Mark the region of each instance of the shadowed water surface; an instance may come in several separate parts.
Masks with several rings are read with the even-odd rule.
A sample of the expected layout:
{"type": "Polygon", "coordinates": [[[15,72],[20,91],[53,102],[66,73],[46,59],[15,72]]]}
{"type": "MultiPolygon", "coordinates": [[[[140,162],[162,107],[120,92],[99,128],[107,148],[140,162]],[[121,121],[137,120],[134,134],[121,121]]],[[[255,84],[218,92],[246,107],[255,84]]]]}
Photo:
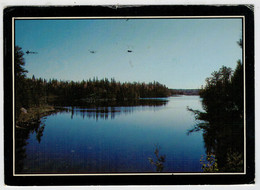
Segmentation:
{"type": "Polygon", "coordinates": [[[67,106],[65,110],[41,119],[41,123],[33,130],[26,132],[16,131],[16,148],[16,173],[94,173],[155,172],[156,168],[149,162],[148,158],[156,159],[154,154],[155,146],[160,147],[159,154],[165,156],[163,172],[201,172],[200,157],[205,154],[205,150],[203,140],[201,133],[194,133],[188,136],[186,131],[194,126],[195,122],[193,114],[187,110],[187,106],[196,109],[201,109],[201,104],[199,96],[180,96],[161,99],[153,99],[152,101],[157,103],[145,103],[139,104],[106,106],[74,107],[67,106]]]}

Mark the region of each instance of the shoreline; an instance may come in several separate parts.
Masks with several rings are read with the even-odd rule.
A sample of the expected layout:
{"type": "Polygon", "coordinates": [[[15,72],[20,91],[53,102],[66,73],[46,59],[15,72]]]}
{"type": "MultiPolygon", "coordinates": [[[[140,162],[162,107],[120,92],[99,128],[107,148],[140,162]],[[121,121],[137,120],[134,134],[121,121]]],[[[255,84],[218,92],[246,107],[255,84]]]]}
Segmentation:
{"type": "Polygon", "coordinates": [[[17,119],[16,118],[15,126],[16,124],[16,128],[26,128],[30,126],[32,124],[39,122],[42,117],[49,115],[53,113],[55,113],[59,111],[59,109],[55,109],[54,106],[46,105],[42,105],[38,107],[29,107],[28,109],[22,108],[21,107],[21,112],[17,119]]]}
{"type": "MultiPolygon", "coordinates": [[[[27,109],[23,107],[20,109],[20,114],[16,120],[15,123],[16,128],[24,129],[29,127],[34,124],[40,122],[40,119],[45,116],[51,115],[52,113],[56,113],[60,111],[60,110],[67,109],[63,107],[65,106],[59,105],[53,105],[43,104],[45,105],[34,106],[27,108],[27,109]]],[[[165,100],[170,97],[187,96],[198,96],[196,95],[186,95],[176,94],[166,97],[161,97],[145,98],[131,99],[131,101],[136,101],[155,100],[165,100]]],[[[95,104],[103,103],[107,103],[109,102],[113,104],[109,106],[111,106],[116,102],[126,102],[130,100],[126,100],[120,101],[105,99],[91,99],[96,101],[90,101],[85,99],[84,102],[95,104]]],[[[120,106],[124,106],[126,105],[122,105],[120,106]]],[[[105,105],[100,105],[103,106],[105,105]]]]}

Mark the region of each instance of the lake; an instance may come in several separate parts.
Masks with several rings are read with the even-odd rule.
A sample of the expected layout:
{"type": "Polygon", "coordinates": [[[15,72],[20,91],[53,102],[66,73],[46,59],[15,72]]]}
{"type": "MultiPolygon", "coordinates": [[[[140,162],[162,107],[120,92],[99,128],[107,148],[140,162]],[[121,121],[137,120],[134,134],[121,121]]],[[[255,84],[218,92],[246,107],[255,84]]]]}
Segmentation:
{"type": "Polygon", "coordinates": [[[68,106],[62,111],[42,118],[40,123],[37,129],[31,131],[26,134],[22,143],[21,153],[16,152],[16,172],[19,173],[86,174],[97,173],[125,173],[156,172],[156,166],[152,164],[149,160],[158,161],[154,152],[157,146],[159,152],[159,156],[164,156],[163,168],[162,172],[202,172],[200,161],[201,156],[205,154],[204,142],[201,132],[194,133],[187,135],[188,130],[193,128],[196,122],[193,113],[187,111],[187,107],[202,110],[201,99],[197,96],[175,96],[175,97],[152,99],[142,99],[142,104],[136,104],[116,106],[94,107],[72,107],[68,106]]]}

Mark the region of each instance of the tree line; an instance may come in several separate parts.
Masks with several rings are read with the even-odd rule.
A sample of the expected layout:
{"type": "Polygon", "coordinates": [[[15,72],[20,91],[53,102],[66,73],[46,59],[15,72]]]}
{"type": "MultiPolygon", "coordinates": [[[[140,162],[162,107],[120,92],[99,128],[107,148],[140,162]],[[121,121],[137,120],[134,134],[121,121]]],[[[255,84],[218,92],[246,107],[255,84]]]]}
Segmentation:
{"type": "Polygon", "coordinates": [[[84,80],[76,82],[74,81],[65,81],[54,79],[50,79],[48,80],[40,78],[35,78],[33,75],[31,79],[25,75],[27,72],[24,67],[25,65],[24,54],[21,47],[15,46],[14,58],[15,72],[15,90],[16,110],[19,111],[21,107],[27,108],[31,106],[38,106],[42,104],[48,104],[56,100],[60,100],[64,102],[70,102],[73,100],[83,100],[87,101],[108,100],[120,101],[127,100],[137,99],[141,98],[162,97],[166,97],[171,95],[171,90],[166,87],[158,82],[143,83],[137,82],[129,83],[131,82],[118,82],[113,78],[109,79],[105,78],[100,80],[96,77],[92,79],[84,80]]]}
{"type": "Polygon", "coordinates": [[[99,80],[95,77],[95,78],[78,82],[70,81],[59,81],[55,79],[50,79],[48,82],[44,79],[35,79],[34,76],[26,79],[27,85],[26,87],[34,94],[38,95],[51,96],[55,96],[62,97],[68,99],[82,99],[86,98],[101,99],[118,100],[133,99],[155,97],[166,97],[170,95],[170,91],[166,86],[156,82],[145,84],[147,83],[142,83],[132,82],[134,83],[127,82],[121,83],[112,78],[111,80],[107,79],[107,78],[99,80]]]}

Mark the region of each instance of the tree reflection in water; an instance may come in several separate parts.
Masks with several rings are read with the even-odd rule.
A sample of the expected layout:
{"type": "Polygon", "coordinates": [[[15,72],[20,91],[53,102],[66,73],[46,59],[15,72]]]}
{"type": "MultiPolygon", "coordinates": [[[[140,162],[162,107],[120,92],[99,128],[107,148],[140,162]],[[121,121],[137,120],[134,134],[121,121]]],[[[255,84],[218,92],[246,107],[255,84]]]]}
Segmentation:
{"type": "MultiPolygon", "coordinates": [[[[57,107],[59,111],[51,113],[50,115],[55,115],[64,112],[71,113],[72,120],[75,115],[80,116],[84,119],[84,118],[91,119],[95,119],[97,122],[99,118],[105,120],[109,119],[113,119],[117,116],[124,114],[129,114],[136,111],[136,107],[140,107],[140,109],[149,109],[152,107],[165,106],[168,102],[165,100],[139,100],[141,101],[123,102],[116,103],[114,102],[96,105],[88,105],[88,107],[84,106],[77,106],[71,105],[73,106],[65,107],[61,106],[57,107]]],[[[15,127],[15,173],[19,174],[26,173],[29,168],[24,168],[24,161],[27,157],[26,152],[26,148],[27,142],[31,134],[36,133],[36,138],[39,144],[44,133],[45,125],[43,119],[45,118],[40,119],[29,123],[19,124],[19,127],[15,127]]]]}
{"type": "Polygon", "coordinates": [[[80,115],[83,119],[86,117],[89,119],[94,119],[97,121],[100,119],[106,120],[109,119],[113,119],[117,116],[118,116],[122,114],[130,114],[134,111],[136,111],[136,108],[139,107],[143,110],[144,109],[150,109],[153,107],[165,106],[166,105],[168,101],[165,99],[146,99],[144,100],[136,100],[120,102],[100,102],[95,105],[91,104],[83,105],[72,104],[72,106],[68,107],[69,106],[65,107],[62,108],[62,112],[72,113],[71,114],[71,119],[73,119],[74,115],[80,115]]]}
{"type": "Polygon", "coordinates": [[[26,145],[28,144],[27,140],[29,139],[30,134],[36,133],[36,138],[39,143],[41,142],[41,138],[43,135],[44,130],[45,126],[39,119],[38,121],[31,122],[29,127],[27,126],[16,127],[15,132],[15,171],[16,173],[20,173],[24,171],[24,163],[23,165],[24,160],[26,157],[26,145]]]}
{"type": "MultiPolygon", "coordinates": [[[[243,120],[234,121],[234,117],[229,116],[231,115],[226,115],[221,118],[215,115],[213,118],[208,117],[204,122],[199,123],[192,129],[188,131],[188,134],[198,131],[203,131],[203,137],[205,145],[207,157],[204,163],[206,165],[213,160],[209,158],[214,156],[214,160],[215,158],[219,169],[214,171],[225,172],[243,172],[243,167],[244,159],[243,161],[244,149],[244,131],[243,120]]],[[[203,167],[205,172],[210,171],[210,168],[203,167]]],[[[198,116],[199,113],[194,112],[195,110],[188,110],[192,111],[198,116]]]]}

